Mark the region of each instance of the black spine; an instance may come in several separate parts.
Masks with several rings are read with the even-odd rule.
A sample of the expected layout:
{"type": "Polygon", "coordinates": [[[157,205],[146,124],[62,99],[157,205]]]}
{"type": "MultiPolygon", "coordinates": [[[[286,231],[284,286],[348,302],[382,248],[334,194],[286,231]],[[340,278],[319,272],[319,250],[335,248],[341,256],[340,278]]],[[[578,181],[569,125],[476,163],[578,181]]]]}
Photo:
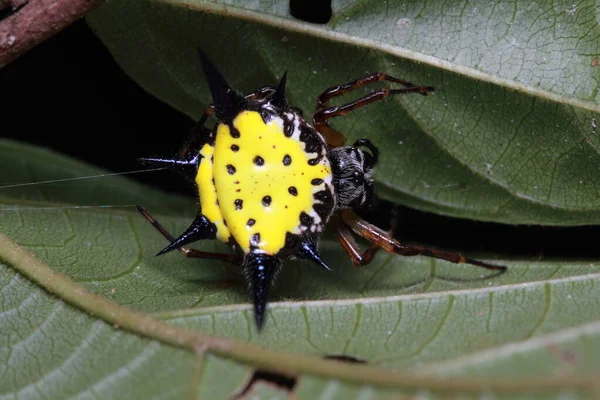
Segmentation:
{"type": "Polygon", "coordinates": [[[229,122],[243,109],[245,102],[244,97],[240,95],[233,90],[208,57],[200,48],[198,51],[201,59],[203,70],[207,80],[212,96],[217,119],[223,122],[229,122]]]}
{"type": "Polygon", "coordinates": [[[216,226],[211,222],[202,214],[198,214],[188,229],[170,244],[158,253],[157,256],[158,256],[179,248],[185,245],[199,240],[208,239],[215,239],[216,235],[216,226]]]}
{"type": "Polygon", "coordinates": [[[255,317],[258,330],[261,329],[264,323],[269,291],[276,275],[282,263],[281,259],[277,256],[260,253],[252,252],[245,256],[243,267],[249,281],[254,303],[255,317]]]}

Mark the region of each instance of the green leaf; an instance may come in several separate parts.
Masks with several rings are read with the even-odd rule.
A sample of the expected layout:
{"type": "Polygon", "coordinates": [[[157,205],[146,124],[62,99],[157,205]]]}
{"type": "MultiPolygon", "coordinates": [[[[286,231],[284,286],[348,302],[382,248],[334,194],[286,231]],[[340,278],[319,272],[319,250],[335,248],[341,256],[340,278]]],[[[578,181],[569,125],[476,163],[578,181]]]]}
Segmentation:
{"type": "MultiPolygon", "coordinates": [[[[196,210],[193,201],[176,198],[117,177],[0,189],[0,233],[0,239],[0,366],[0,398],[228,398],[241,391],[256,368],[297,376],[294,392],[298,398],[384,399],[415,395],[424,398],[597,398],[600,342],[600,265],[594,260],[510,260],[499,254],[493,262],[509,265],[509,271],[498,278],[470,265],[456,265],[420,257],[404,258],[380,252],[369,267],[354,268],[338,244],[328,235],[322,241],[322,256],[335,270],[328,273],[309,264],[288,262],[277,280],[264,332],[256,333],[245,283],[237,268],[214,261],[187,259],[176,254],[152,257],[166,242],[130,205],[142,203],[174,234],[185,230],[196,210]],[[324,355],[345,355],[364,360],[368,364],[352,364],[323,360],[324,355]],[[116,208],[82,208],[101,204],[124,205],[116,208]]],[[[290,101],[310,112],[317,94],[331,84],[347,82],[369,71],[380,70],[438,89],[434,96],[395,98],[353,113],[333,123],[352,140],[366,135],[384,150],[377,176],[380,193],[396,201],[440,213],[501,222],[573,225],[598,222],[596,171],[597,70],[591,65],[597,51],[597,29],[591,4],[537,8],[527,3],[480,4],[466,8],[460,3],[444,3],[443,9],[421,3],[337,1],[334,5],[334,19],[326,26],[309,25],[289,18],[286,2],[245,2],[244,7],[216,2],[112,0],[92,14],[88,20],[125,70],[150,92],[196,119],[210,100],[194,50],[202,45],[235,87],[246,92],[273,82],[288,69],[290,101]]],[[[6,185],[104,173],[50,152],[0,140],[0,180],[6,185]]],[[[259,381],[247,396],[286,398],[285,390],[259,381]]],[[[202,250],[228,251],[221,243],[200,243],[202,250]]]]}
{"type": "MultiPolygon", "coordinates": [[[[166,243],[156,230],[132,209],[71,208],[67,199],[76,191],[66,184],[14,187],[0,201],[0,231],[32,251],[36,258],[0,235],[0,326],[10,327],[0,338],[0,397],[19,397],[182,398],[227,398],[245,387],[254,367],[287,373],[295,371],[299,379],[294,391],[301,398],[386,398],[418,392],[431,399],[456,394],[469,398],[509,398],[516,393],[538,394],[537,398],[584,397],[596,388],[589,374],[600,369],[597,354],[600,350],[599,263],[587,262],[495,260],[510,266],[510,270],[498,278],[470,265],[456,265],[421,257],[405,258],[380,252],[369,267],[352,267],[340,246],[327,236],[322,241],[323,257],[335,268],[331,273],[305,263],[289,262],[282,271],[273,294],[265,330],[257,334],[246,288],[237,268],[214,261],[187,259],[176,254],[152,257],[166,243]],[[368,362],[355,365],[322,360],[325,355],[347,355],[368,362]],[[30,199],[34,186],[39,191],[35,200],[30,199]]],[[[43,150],[0,140],[0,155],[22,161],[27,183],[34,177],[51,179],[90,171],[89,167],[43,150]]],[[[167,200],[153,190],[113,176],[97,182],[118,199],[130,195],[133,202],[167,200]]],[[[172,233],[184,230],[194,214],[176,216],[160,208],[158,218],[172,233]]],[[[249,394],[281,398],[287,392],[259,382],[249,394]]],[[[96,192],[81,190],[77,195],[84,206],[96,198],[96,192]]],[[[200,243],[200,249],[227,251],[221,243],[200,243]]],[[[7,180],[13,172],[0,167],[0,179],[7,180]]]]}
{"type": "Polygon", "coordinates": [[[600,52],[595,7],[590,0],[568,7],[559,2],[542,5],[520,1],[468,3],[453,1],[437,6],[420,2],[339,0],[333,3],[333,19],[326,25],[306,24],[288,14],[288,2],[176,1],[112,0],[97,9],[87,20],[126,72],[151,93],[196,119],[210,101],[195,49],[202,46],[234,86],[245,92],[274,83],[288,69],[288,95],[290,102],[303,108],[309,116],[317,95],[330,85],[348,82],[372,71],[382,71],[419,84],[436,86],[436,95],[396,97],[341,117],[333,123],[352,140],[366,135],[384,151],[376,176],[382,196],[416,208],[449,215],[515,224],[582,225],[600,222],[598,173],[600,169],[599,144],[595,120],[600,121],[598,85],[600,70],[594,61],[600,52]]]}

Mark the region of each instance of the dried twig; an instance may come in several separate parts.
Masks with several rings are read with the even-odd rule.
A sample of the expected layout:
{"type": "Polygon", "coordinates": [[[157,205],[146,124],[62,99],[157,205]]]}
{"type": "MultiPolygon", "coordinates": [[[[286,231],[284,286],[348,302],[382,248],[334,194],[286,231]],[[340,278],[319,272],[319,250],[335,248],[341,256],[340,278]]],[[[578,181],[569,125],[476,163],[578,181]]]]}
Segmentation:
{"type": "Polygon", "coordinates": [[[15,10],[24,5],[29,1],[27,0],[0,0],[0,11],[3,11],[8,9],[15,10]]]}
{"type": "Polygon", "coordinates": [[[52,36],[76,20],[82,17],[91,9],[100,4],[102,0],[0,0],[0,11],[13,10],[13,14],[0,21],[0,68],[14,60],[36,45],[52,36]]]}

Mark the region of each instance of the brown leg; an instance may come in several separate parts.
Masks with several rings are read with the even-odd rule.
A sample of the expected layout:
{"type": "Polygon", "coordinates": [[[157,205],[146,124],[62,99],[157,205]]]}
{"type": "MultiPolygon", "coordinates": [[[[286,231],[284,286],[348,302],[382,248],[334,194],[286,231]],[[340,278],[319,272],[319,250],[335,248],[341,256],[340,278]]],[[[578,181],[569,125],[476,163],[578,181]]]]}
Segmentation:
{"type": "Polygon", "coordinates": [[[442,251],[416,245],[407,245],[400,243],[394,239],[384,231],[360,218],[356,213],[350,210],[342,210],[340,213],[342,220],[357,234],[363,237],[372,243],[381,247],[386,251],[406,256],[422,255],[440,259],[456,263],[467,263],[484,268],[504,272],[508,267],[491,264],[481,261],[465,257],[459,253],[454,252],[442,251]]]}
{"type": "Polygon", "coordinates": [[[410,93],[422,93],[423,87],[409,87],[411,88],[397,89],[391,89],[383,88],[364,96],[357,100],[340,106],[335,106],[319,109],[313,115],[313,122],[317,125],[325,123],[329,119],[347,114],[349,112],[374,102],[382,100],[391,95],[410,93]]]}
{"type": "Polygon", "coordinates": [[[214,115],[215,111],[212,105],[205,109],[204,113],[200,119],[192,129],[190,134],[182,147],[179,151],[179,156],[185,159],[191,149],[195,149],[200,150],[199,147],[203,145],[207,141],[211,134],[211,130],[205,126],[206,121],[210,116],[214,115]]]}
{"type": "Polygon", "coordinates": [[[336,228],[335,233],[341,244],[355,266],[361,266],[369,264],[372,260],[375,254],[380,248],[380,246],[374,244],[368,249],[362,252],[361,251],[353,236],[351,231],[345,226],[340,226],[336,228]]]}
{"type": "Polygon", "coordinates": [[[333,98],[347,93],[353,90],[372,83],[386,81],[398,83],[408,88],[418,88],[421,94],[425,95],[434,90],[432,87],[419,87],[411,83],[380,72],[376,72],[365,76],[350,83],[341,85],[333,86],[325,90],[317,99],[317,109],[326,108],[328,107],[328,101],[333,98]]]}
{"type": "Polygon", "coordinates": [[[331,148],[336,147],[340,147],[344,145],[346,140],[345,136],[340,132],[333,128],[326,122],[321,123],[316,125],[313,118],[313,125],[317,131],[321,133],[324,137],[327,143],[331,148]]]}
{"type": "Polygon", "coordinates": [[[317,103],[317,108],[313,116],[313,125],[318,131],[324,135],[329,145],[333,147],[342,146],[345,141],[344,135],[338,131],[330,127],[327,121],[328,119],[344,115],[349,112],[373,102],[381,100],[391,95],[407,93],[418,93],[425,95],[435,89],[431,87],[420,87],[408,82],[380,72],[377,72],[366,76],[348,84],[333,86],[324,91],[318,98],[317,103]],[[351,91],[369,84],[382,81],[388,81],[398,83],[406,87],[402,89],[388,89],[384,88],[345,105],[329,107],[328,103],[330,99],[342,95],[351,91]]]}
{"type": "MultiPolygon", "coordinates": [[[[235,255],[206,252],[203,252],[185,247],[177,248],[181,254],[187,257],[195,258],[214,259],[225,261],[233,263],[237,265],[238,258],[235,255]]],[[[148,221],[170,242],[173,242],[175,239],[158,221],[151,216],[147,210],[140,206],[138,206],[138,210],[144,217],[148,221]]]]}
{"type": "Polygon", "coordinates": [[[249,94],[245,96],[246,99],[251,100],[260,100],[265,98],[269,95],[275,92],[276,88],[271,86],[267,86],[260,88],[249,94]]]}
{"type": "MultiPolygon", "coordinates": [[[[372,244],[369,249],[361,252],[360,248],[354,239],[352,231],[344,224],[339,216],[334,217],[335,233],[342,246],[349,256],[355,266],[361,266],[369,264],[372,260],[377,251],[382,248],[377,244],[372,244]]],[[[396,231],[399,220],[399,213],[397,207],[394,207],[392,214],[391,226],[387,233],[389,236],[393,236],[394,232],[396,231]]]]}

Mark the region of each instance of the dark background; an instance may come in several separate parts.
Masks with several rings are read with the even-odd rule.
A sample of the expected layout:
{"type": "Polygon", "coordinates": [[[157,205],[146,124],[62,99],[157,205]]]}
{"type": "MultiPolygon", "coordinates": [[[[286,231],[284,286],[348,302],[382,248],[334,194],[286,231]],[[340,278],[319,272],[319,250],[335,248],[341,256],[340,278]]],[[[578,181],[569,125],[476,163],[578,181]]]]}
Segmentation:
{"type": "MultiPolygon", "coordinates": [[[[114,172],[127,171],[142,168],[136,161],[138,157],[174,154],[194,124],[192,120],[146,93],[122,72],[108,52],[83,21],[79,21],[0,71],[0,136],[44,146],[114,172]]],[[[600,227],[556,228],[545,228],[537,226],[523,226],[519,227],[442,217],[401,207],[401,216],[398,237],[403,240],[468,251],[502,253],[511,258],[551,257],[570,258],[598,258],[600,251],[598,244],[600,227]]],[[[194,188],[184,179],[168,172],[157,172],[131,176],[134,178],[169,191],[194,195],[194,188]]],[[[323,1],[316,16],[307,12],[294,1],[290,6],[297,16],[319,23],[327,22],[331,15],[331,8],[323,1]]],[[[383,203],[379,210],[368,217],[385,228],[389,220],[390,204],[383,203]]]]}

